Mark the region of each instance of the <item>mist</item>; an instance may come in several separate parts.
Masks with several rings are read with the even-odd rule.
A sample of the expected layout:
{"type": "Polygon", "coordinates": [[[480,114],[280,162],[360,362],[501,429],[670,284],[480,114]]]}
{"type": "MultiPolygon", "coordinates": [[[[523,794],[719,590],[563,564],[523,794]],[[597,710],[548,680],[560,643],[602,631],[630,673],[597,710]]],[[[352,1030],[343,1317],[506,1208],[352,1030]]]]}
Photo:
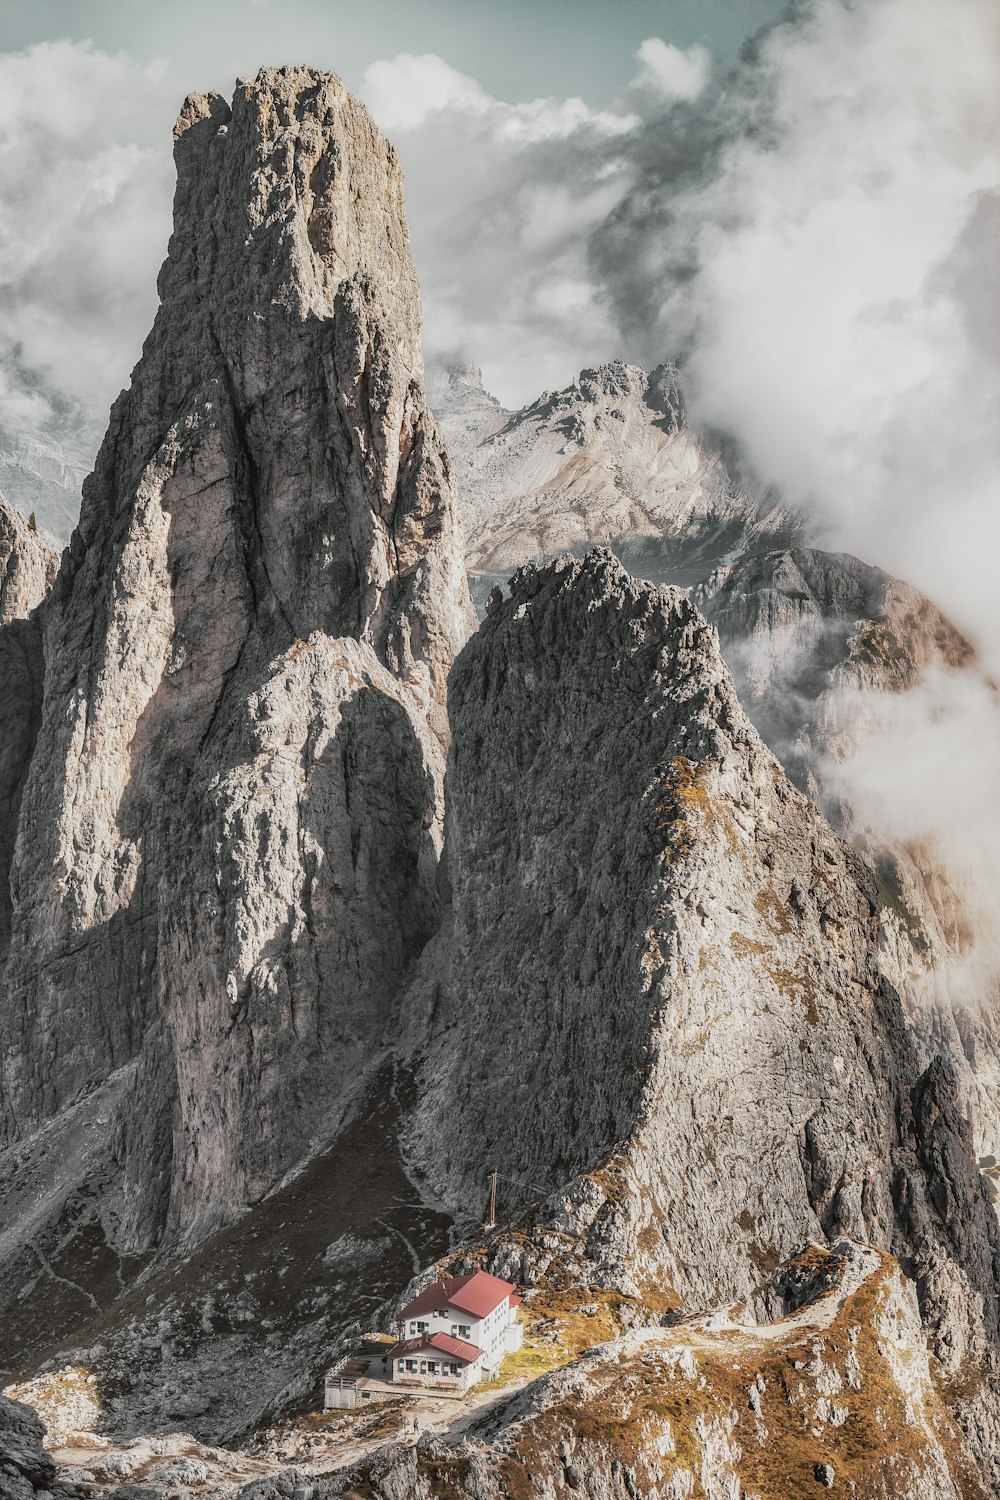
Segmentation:
{"type": "Polygon", "coordinates": [[[173,178],[168,139],[158,146],[140,145],[151,102],[173,88],[159,69],[140,69],[124,56],[108,56],[87,45],[60,42],[40,45],[20,55],[0,54],[0,304],[0,425],[31,431],[70,431],[95,449],[111,402],[127,379],[156,309],[155,277],[169,234],[173,178]]]}
{"type": "Polygon", "coordinates": [[[995,668],[1000,661],[1000,597],[992,582],[992,555],[1000,535],[1000,287],[996,251],[1000,228],[1000,13],[990,0],[959,0],[945,9],[926,0],[874,0],[863,6],[816,0],[770,31],[698,102],[680,101],[635,136],[636,183],[591,237],[590,266],[631,346],[649,362],[667,349],[684,356],[695,421],[721,428],[737,439],[759,476],[827,525],[832,542],[919,584],[976,636],[995,668]]]}

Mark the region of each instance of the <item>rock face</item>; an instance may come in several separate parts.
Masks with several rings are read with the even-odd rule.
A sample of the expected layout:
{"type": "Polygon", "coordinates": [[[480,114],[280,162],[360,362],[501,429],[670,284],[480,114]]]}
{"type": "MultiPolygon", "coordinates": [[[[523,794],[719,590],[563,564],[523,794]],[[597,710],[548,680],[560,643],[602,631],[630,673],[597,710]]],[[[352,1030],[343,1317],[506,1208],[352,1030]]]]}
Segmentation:
{"type": "MultiPolygon", "coordinates": [[[[226,1440],[301,1401],[348,1327],[389,1315],[399,1282],[446,1248],[453,1220],[477,1236],[450,1253],[513,1269],[539,1293],[569,1292],[624,1311],[595,1356],[579,1338],[570,1360],[480,1427],[466,1452],[384,1453],[346,1489],[389,1497],[446,1492],[518,1500],[564,1486],[595,1496],[766,1493],[778,1436],[784,1491],[858,1480],[873,1494],[954,1496],[967,1449],[1000,1494],[995,1374],[1000,1237],[947,1060],[921,1060],[882,962],[883,901],[875,874],[785,774],[740,705],[713,627],[680,591],[633,582],[608,548],[520,569],[473,639],[449,464],[424,399],[417,297],[394,153],[333,76],[287,68],[239,84],[231,109],[218,95],[189,97],[176,126],[177,200],[157,319],[87,484],[80,524],[40,612],[48,565],[15,526],[5,555],[12,621],[36,631],[24,753],[13,747],[11,910],[0,1013],[0,1356],[36,1395],[60,1380],[55,1349],[118,1432],[187,1422],[226,1440]],[[476,1208],[495,1169],[504,1224],[481,1244],[476,1208]],[[731,1311],[675,1329],[658,1325],[715,1304],[731,1311]],[[878,1438],[913,1428],[886,1469],[878,1438]]],[[[522,531],[535,551],[641,530],[675,566],[774,521],[687,432],[675,373],[611,365],[500,424],[489,441],[520,478],[501,494],[512,524],[483,563],[499,566],[522,531]],[[579,496],[569,539],[555,512],[579,496]]],[[[49,1470],[9,1467],[18,1500],[49,1470]]],[[[467,376],[467,415],[497,422],[467,376]]],[[[142,1463],[113,1458],[103,1480],[134,1477],[142,1463]]]]}
{"type": "Polygon", "coordinates": [[[23,518],[0,497],[0,961],[9,937],[11,903],[9,878],[24,780],[38,730],[42,700],[43,663],[40,626],[34,614],[54,576],[57,560],[23,518]]]}
{"type": "Polygon", "coordinates": [[[608,551],[521,572],[457,661],[452,680],[446,847],[451,906],[407,1009],[416,1034],[432,1033],[411,1141],[413,1160],[450,1210],[479,1201],[485,1168],[498,1166],[511,1203],[549,1192],[548,1225],[575,1236],[599,1274],[634,1294],[669,1291],[687,1306],[741,1300],[758,1307],[761,1275],[804,1239],[846,1235],[895,1251],[916,1277],[938,1354],[954,1372],[965,1358],[982,1360],[995,1335],[997,1229],[947,1073],[924,1081],[897,997],[879,969],[879,894],[874,876],[783,773],[739,706],[711,628],[681,593],[632,582],[608,551]],[[946,1170],[928,1135],[942,1128],[960,1147],[946,1170]],[[928,1112],[921,1103],[930,1088],[939,1102],[928,1112]]]}
{"type": "Polygon", "coordinates": [[[434,926],[445,676],[471,621],[448,463],[423,396],[419,307],[395,153],[335,76],[285,68],[239,84],[231,108],[217,95],[188,97],[177,123],[175,226],[159,282],[161,306],[128,390],[119,398],[45,617],[45,707],[23,801],[12,878],[14,909],[2,1023],[4,1134],[17,1142],[119,1069],[129,1074],[109,1133],[123,1188],[113,1219],[117,1243],[142,1250],[164,1232],[195,1239],[267,1192],[311,1145],[330,1138],[345,1111],[347,1087],[386,1043],[403,979],[434,926]]]}
{"type": "Polygon", "coordinates": [[[465,523],[468,564],[475,584],[478,574],[491,581],[521,564],[607,542],[632,570],[659,581],[691,584],[734,549],[793,536],[801,525],[761,490],[738,483],[717,444],[692,433],[687,424],[681,379],[674,365],[662,365],[650,373],[619,360],[584,372],[564,391],[548,392],[518,412],[507,412],[483,388],[478,370],[459,363],[442,369],[432,383],[432,400],[454,459],[465,523]]]}
{"type": "Polygon", "coordinates": [[[29,1500],[37,1492],[49,1492],[55,1477],[55,1466],[51,1456],[43,1449],[44,1427],[31,1408],[0,1395],[0,1500],[29,1500]]]}
{"type": "MultiPolygon", "coordinates": [[[[750,1328],[723,1313],[684,1320],[673,1327],[633,1330],[588,1352],[467,1425],[461,1437],[443,1441],[428,1433],[412,1448],[386,1448],[346,1473],[319,1480],[319,1500],[362,1493],[383,1500],[428,1500],[442,1493],[470,1500],[506,1500],[573,1492],[598,1500],[675,1499],[698,1494],[759,1500],[787,1500],[832,1488],[853,1495],[899,1500],[952,1500],[986,1494],[961,1452],[961,1437],[931,1376],[913,1291],[891,1258],[843,1240],[830,1249],[811,1244],[775,1274],[789,1301],[775,1321],[750,1328]]],[[[248,1500],[282,1492],[266,1481],[243,1492],[248,1500]]]]}
{"type": "Polygon", "coordinates": [[[54,578],[57,560],[51,551],[17,511],[0,494],[0,629],[13,621],[27,618],[41,601],[54,578]]]}
{"type": "Polygon", "coordinates": [[[807,548],[747,557],[717,570],[691,596],[716,626],[741,699],[760,732],[794,781],[814,798],[843,833],[868,845],[882,896],[882,966],[901,995],[926,1062],[943,1050],[957,1071],[964,1108],[972,1112],[979,1151],[987,1156],[1000,1148],[1000,1054],[995,1019],[1000,1005],[1000,955],[992,922],[978,917],[975,896],[929,843],[893,841],[872,832],[851,802],[843,766],[888,715],[905,711],[905,696],[919,691],[931,672],[952,685],[951,698],[960,705],[964,694],[990,695],[972,646],[927,598],[914,588],[850,556],[807,548]]]}

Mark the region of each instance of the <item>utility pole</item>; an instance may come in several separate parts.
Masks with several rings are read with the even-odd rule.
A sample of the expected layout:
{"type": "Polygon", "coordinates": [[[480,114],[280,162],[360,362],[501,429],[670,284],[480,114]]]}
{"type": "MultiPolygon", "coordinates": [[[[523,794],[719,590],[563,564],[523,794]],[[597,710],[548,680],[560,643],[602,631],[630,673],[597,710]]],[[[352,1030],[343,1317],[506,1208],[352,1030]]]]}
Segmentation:
{"type": "Polygon", "coordinates": [[[485,1228],[491,1228],[495,1226],[496,1212],[496,1201],[497,1179],[498,1173],[495,1168],[490,1174],[490,1181],[491,1185],[490,1194],[490,1202],[489,1213],[485,1228]]]}

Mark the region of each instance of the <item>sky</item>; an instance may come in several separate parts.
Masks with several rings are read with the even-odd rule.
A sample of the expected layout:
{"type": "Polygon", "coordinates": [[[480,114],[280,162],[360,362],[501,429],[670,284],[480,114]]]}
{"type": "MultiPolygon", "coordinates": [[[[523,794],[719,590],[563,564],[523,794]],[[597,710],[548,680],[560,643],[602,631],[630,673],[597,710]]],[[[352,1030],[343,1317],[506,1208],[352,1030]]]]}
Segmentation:
{"type": "Polygon", "coordinates": [[[4,0],[0,5],[4,50],[15,52],[36,43],[61,39],[91,42],[103,52],[125,52],[138,63],[163,62],[187,90],[226,89],[236,76],[255,73],[262,64],[299,63],[335,70],[356,90],[370,62],[402,53],[436,52],[458,70],[475,76],[491,94],[514,102],[542,96],[580,96],[595,108],[607,103],[624,88],[632,74],[632,54],[648,36],[660,36],[683,48],[699,42],[721,59],[732,57],[750,34],[779,15],[785,0],[578,0],[370,0],[366,6],[346,0],[218,0],[210,6],[196,0],[48,0],[4,0]]]}

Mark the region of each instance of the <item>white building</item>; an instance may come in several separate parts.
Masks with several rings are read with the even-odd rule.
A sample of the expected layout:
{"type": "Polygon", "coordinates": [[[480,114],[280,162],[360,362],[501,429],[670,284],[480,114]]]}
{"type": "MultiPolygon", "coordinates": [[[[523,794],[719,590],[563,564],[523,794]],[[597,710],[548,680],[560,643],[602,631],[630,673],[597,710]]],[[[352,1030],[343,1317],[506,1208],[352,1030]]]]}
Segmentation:
{"type": "Polygon", "coordinates": [[[481,1271],[433,1283],[403,1308],[399,1316],[399,1340],[386,1355],[389,1377],[395,1384],[463,1390],[485,1377],[495,1374],[506,1353],[520,1349],[523,1331],[516,1317],[521,1300],[512,1284],[481,1271]]]}

